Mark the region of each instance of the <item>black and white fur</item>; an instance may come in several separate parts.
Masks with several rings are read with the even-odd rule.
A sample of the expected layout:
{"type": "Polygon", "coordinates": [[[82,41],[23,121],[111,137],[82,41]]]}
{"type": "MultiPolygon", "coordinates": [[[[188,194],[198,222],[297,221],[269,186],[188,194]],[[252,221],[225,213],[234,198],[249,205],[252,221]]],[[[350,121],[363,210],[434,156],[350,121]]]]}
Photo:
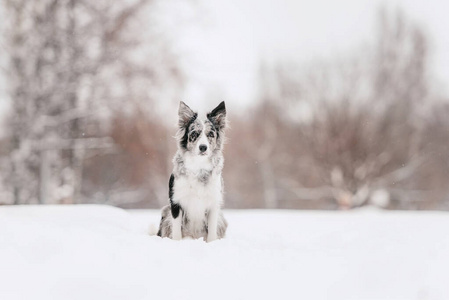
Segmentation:
{"type": "Polygon", "coordinates": [[[169,181],[169,204],[162,209],[162,216],[157,236],[168,237],[177,240],[187,237],[196,239],[203,238],[209,242],[224,237],[227,227],[227,223],[223,216],[221,209],[223,202],[223,186],[222,171],[224,160],[222,151],[225,138],[226,116],[225,102],[222,102],[202,119],[183,102],[179,104],[179,128],[176,136],[178,143],[178,150],[173,159],[174,168],[169,181]]]}

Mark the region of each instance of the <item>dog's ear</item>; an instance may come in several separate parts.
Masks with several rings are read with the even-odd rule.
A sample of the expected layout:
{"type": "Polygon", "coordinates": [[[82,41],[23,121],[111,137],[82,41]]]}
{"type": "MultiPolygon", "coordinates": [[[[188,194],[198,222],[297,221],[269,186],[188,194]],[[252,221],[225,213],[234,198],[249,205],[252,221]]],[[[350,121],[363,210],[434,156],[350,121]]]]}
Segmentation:
{"type": "Polygon", "coordinates": [[[182,101],[181,101],[179,105],[178,116],[179,114],[179,127],[182,128],[186,127],[192,119],[196,118],[197,114],[187,105],[182,101]]]}
{"type": "Polygon", "coordinates": [[[223,100],[220,104],[209,113],[207,114],[207,118],[216,126],[218,130],[223,130],[226,126],[226,110],[225,103],[223,100]]]}

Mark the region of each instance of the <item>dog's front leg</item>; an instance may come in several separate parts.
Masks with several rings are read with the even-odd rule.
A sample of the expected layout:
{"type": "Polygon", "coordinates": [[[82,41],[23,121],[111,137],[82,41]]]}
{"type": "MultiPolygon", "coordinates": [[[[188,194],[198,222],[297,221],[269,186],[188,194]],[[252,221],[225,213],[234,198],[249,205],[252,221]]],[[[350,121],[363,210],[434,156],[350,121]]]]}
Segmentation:
{"type": "Polygon", "coordinates": [[[181,210],[179,205],[177,204],[173,204],[173,202],[171,206],[172,220],[172,239],[175,240],[181,240],[182,238],[182,210],[181,210]]]}
{"type": "Polygon", "coordinates": [[[217,239],[217,227],[218,221],[219,209],[218,208],[214,208],[209,212],[208,217],[208,227],[207,242],[211,242],[217,239]]]}
{"type": "Polygon", "coordinates": [[[172,221],[172,239],[175,240],[180,240],[182,239],[181,222],[181,216],[176,217],[178,218],[173,218],[172,221]]]}

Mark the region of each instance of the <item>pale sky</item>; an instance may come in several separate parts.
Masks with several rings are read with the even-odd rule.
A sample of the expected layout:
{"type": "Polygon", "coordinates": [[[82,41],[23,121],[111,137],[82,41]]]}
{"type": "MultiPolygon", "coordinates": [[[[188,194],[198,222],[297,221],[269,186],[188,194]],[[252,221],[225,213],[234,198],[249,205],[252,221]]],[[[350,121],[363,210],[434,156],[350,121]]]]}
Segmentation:
{"type": "MultiPolygon", "coordinates": [[[[183,25],[175,42],[183,56],[183,61],[189,81],[183,100],[198,106],[207,105],[220,99],[230,102],[235,106],[246,105],[255,97],[256,72],[260,61],[292,60],[299,62],[305,62],[329,58],[355,50],[359,47],[374,40],[377,12],[382,5],[392,8],[400,7],[408,17],[422,25],[430,36],[431,48],[431,69],[442,82],[437,83],[446,94],[449,81],[449,17],[449,1],[439,0],[415,1],[397,0],[393,1],[365,0],[316,0],[312,1],[284,0],[199,0],[194,2],[194,16],[183,25]]],[[[175,11],[181,3],[175,0],[175,11]]]]}
{"type": "MultiPolygon", "coordinates": [[[[373,41],[375,32],[376,16],[379,7],[385,5],[389,8],[401,7],[408,17],[422,25],[429,35],[431,44],[431,68],[439,81],[434,82],[446,96],[449,92],[449,16],[449,0],[421,0],[417,1],[397,0],[313,0],[198,0],[173,0],[163,1],[161,14],[167,25],[173,43],[180,56],[188,80],[185,93],[182,100],[200,109],[206,109],[224,99],[236,108],[249,104],[255,96],[257,70],[261,61],[291,60],[302,63],[329,58],[355,50],[362,45],[373,41]]],[[[4,81],[0,80],[0,112],[4,111],[6,103],[4,96],[4,81]]]]}

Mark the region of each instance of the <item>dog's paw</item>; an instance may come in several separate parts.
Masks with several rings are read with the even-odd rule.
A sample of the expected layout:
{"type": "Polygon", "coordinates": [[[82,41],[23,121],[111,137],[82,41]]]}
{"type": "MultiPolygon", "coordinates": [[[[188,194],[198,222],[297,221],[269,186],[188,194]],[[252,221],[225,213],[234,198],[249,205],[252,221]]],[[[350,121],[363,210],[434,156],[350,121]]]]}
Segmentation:
{"type": "Polygon", "coordinates": [[[212,242],[216,240],[217,240],[217,236],[215,235],[209,234],[207,238],[207,242],[210,243],[208,242],[212,242]]]}
{"type": "Polygon", "coordinates": [[[172,238],[173,240],[177,240],[178,241],[182,239],[182,235],[180,234],[178,234],[174,233],[173,235],[172,233],[172,238]]]}

